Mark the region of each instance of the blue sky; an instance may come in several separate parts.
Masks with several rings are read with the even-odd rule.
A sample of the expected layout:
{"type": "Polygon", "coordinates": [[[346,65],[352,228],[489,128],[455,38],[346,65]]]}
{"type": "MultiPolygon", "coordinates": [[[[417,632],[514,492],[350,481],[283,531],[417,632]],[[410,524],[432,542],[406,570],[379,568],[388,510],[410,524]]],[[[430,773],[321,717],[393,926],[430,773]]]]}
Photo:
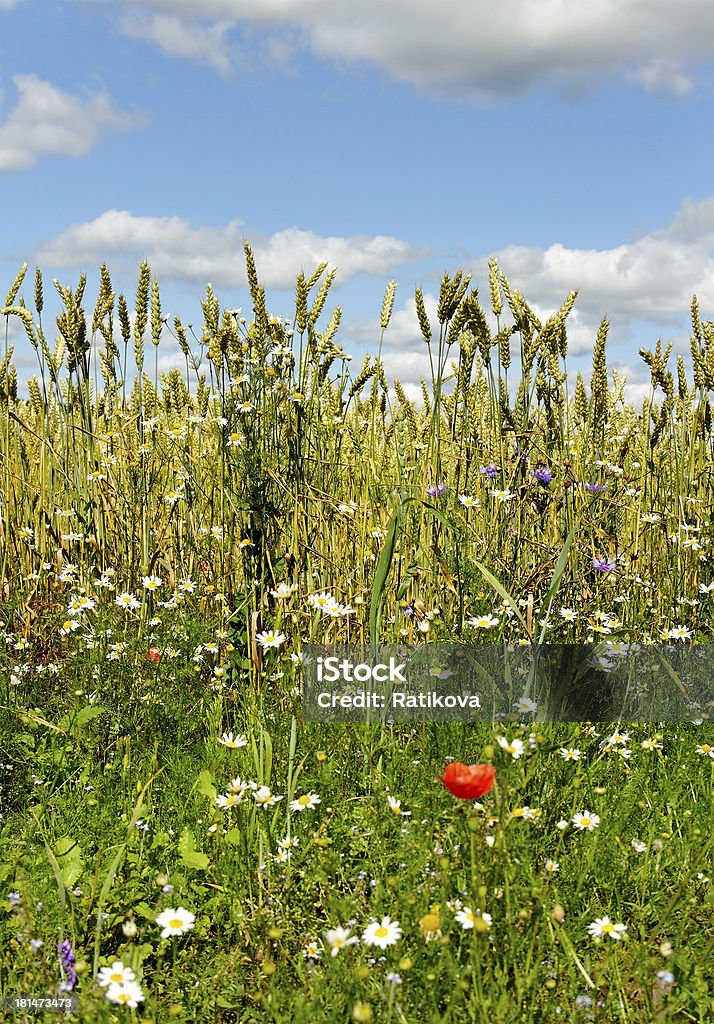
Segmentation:
{"type": "MultiPolygon", "coordinates": [[[[414,310],[414,286],[421,286],[432,311],[443,272],[469,271],[487,306],[486,262],[491,255],[540,315],[554,311],[572,288],[580,291],[569,329],[573,366],[586,366],[600,318],[610,316],[611,362],[630,369],[633,385],[646,378],[636,348],[664,339],[687,352],[690,296],[696,291],[704,318],[714,318],[714,148],[710,128],[714,103],[714,6],[701,0],[591,0],[588,5],[551,0],[501,0],[500,5],[450,0],[197,0],[0,0],[0,268],[6,291],[22,261],[31,266],[24,298],[32,306],[32,272],[37,264],[44,272],[46,303],[51,306],[51,278],[75,285],[80,271],[88,274],[87,307],[91,316],[97,267],[106,261],[116,290],[134,296],[138,263],[146,256],[160,282],[165,313],[200,322],[200,301],[209,280],[226,306],[249,308],[242,248],[244,238],[251,242],[271,313],[292,315],[295,274],[325,260],[338,271],[324,319],[338,303],[344,310],[337,341],[357,356],[376,347],[382,294],[391,277],[398,283],[394,316],[384,342],[387,371],[411,383],[428,368],[414,310]]],[[[32,372],[33,353],[15,336],[19,376],[32,372]]],[[[176,350],[167,337],[160,365],[173,366],[176,350]]]]}

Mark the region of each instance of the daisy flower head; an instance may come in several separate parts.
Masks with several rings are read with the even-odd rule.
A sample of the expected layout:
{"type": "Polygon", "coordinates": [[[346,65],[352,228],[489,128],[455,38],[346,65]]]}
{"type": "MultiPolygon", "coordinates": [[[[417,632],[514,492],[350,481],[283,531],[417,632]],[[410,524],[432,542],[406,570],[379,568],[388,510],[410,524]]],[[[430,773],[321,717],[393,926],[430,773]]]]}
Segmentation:
{"type": "Polygon", "coordinates": [[[667,634],[667,639],[680,640],[690,639],[693,635],[693,631],[682,625],[679,625],[670,629],[667,634]]]}
{"type": "Polygon", "coordinates": [[[223,809],[229,809],[232,807],[238,806],[243,802],[244,790],[237,791],[233,790],[226,794],[219,794],[215,799],[216,804],[223,809]]]}
{"type": "Polygon", "coordinates": [[[562,747],[559,749],[559,753],[562,758],[569,761],[575,761],[580,759],[581,754],[580,750],[573,748],[566,748],[562,747]]]}
{"type": "Polygon", "coordinates": [[[524,751],[524,745],[523,741],[517,738],[510,741],[505,737],[498,737],[499,746],[509,754],[512,758],[517,759],[523,755],[524,751]]]}
{"type": "Polygon", "coordinates": [[[158,590],[163,585],[163,580],[159,577],[155,575],[148,575],[143,577],[142,582],[143,588],[152,591],[158,590]]]}
{"type": "Polygon", "coordinates": [[[582,831],[592,831],[597,828],[600,822],[600,817],[596,814],[586,810],[573,815],[572,822],[575,827],[582,831]]]}
{"type": "Polygon", "coordinates": [[[387,798],[389,809],[393,814],[403,816],[411,816],[411,812],[401,808],[401,801],[388,794],[387,798]]]}
{"type": "Polygon", "coordinates": [[[588,926],[588,931],[591,936],[595,938],[602,938],[607,936],[616,941],[621,940],[628,929],[624,924],[614,924],[607,916],[602,918],[597,919],[588,926]]]}
{"type": "Polygon", "coordinates": [[[315,610],[321,611],[325,611],[328,607],[334,603],[335,599],[329,592],[323,592],[316,594],[308,595],[308,605],[315,610]]]}
{"type": "Polygon", "coordinates": [[[117,985],[121,985],[135,980],[135,972],[130,968],[125,966],[122,961],[116,960],[109,966],[102,967],[98,972],[96,980],[101,987],[107,987],[112,984],[117,985]]]}
{"type": "Polygon", "coordinates": [[[483,628],[487,629],[494,628],[499,625],[499,619],[489,612],[489,614],[471,618],[465,624],[471,626],[474,628],[483,628]]]}
{"type": "Polygon", "coordinates": [[[371,922],[365,929],[362,936],[362,940],[365,945],[374,946],[383,949],[395,944],[401,937],[402,933],[400,925],[398,921],[392,921],[389,916],[384,916],[380,922],[376,921],[371,922]]]}
{"type": "Polygon", "coordinates": [[[240,734],[236,736],[231,732],[224,732],[221,738],[218,739],[219,744],[232,749],[241,748],[247,746],[248,741],[244,735],[240,734]]]}
{"type": "Polygon", "coordinates": [[[317,805],[321,803],[321,799],[317,794],[311,793],[306,793],[295,799],[290,802],[290,809],[298,812],[306,810],[311,810],[315,809],[317,805]]]}
{"type": "Polygon", "coordinates": [[[357,944],[359,940],[356,936],[352,936],[350,930],[342,927],[336,927],[325,932],[325,938],[327,943],[330,948],[331,956],[336,957],[341,950],[353,944],[357,944]]]}
{"type": "Polygon", "coordinates": [[[144,1000],[144,995],[143,991],[138,983],[132,980],[117,984],[111,984],[107,989],[105,994],[108,1001],[133,1008],[137,1008],[139,1003],[144,1000]]]}
{"type": "Polygon", "coordinates": [[[271,631],[264,631],[256,635],[256,641],[265,649],[274,648],[278,648],[284,643],[287,638],[284,634],[271,631]]]}
{"type": "Polygon", "coordinates": [[[652,738],[648,738],[643,740],[640,745],[642,749],[651,750],[662,749],[662,743],[656,739],[652,738]]]}
{"type": "Polygon", "coordinates": [[[266,807],[274,806],[278,802],[283,799],[283,795],[276,795],[272,793],[269,787],[264,785],[253,791],[253,796],[256,802],[259,806],[266,807]]]}
{"type": "Polygon", "coordinates": [[[469,495],[464,494],[460,494],[458,497],[460,503],[466,508],[476,508],[480,507],[480,501],[476,497],[469,495]]]}
{"type": "Polygon", "coordinates": [[[714,759],[714,746],[707,743],[701,743],[696,748],[696,753],[703,756],[707,756],[714,759]]]}
{"type": "Polygon", "coordinates": [[[477,932],[486,932],[492,927],[492,919],[491,915],[482,912],[478,909],[474,912],[468,907],[463,907],[455,915],[457,921],[465,931],[473,929],[477,932]]]}
{"type": "Polygon", "coordinates": [[[161,937],[166,938],[173,936],[179,936],[184,934],[193,928],[195,923],[195,915],[182,907],[175,908],[168,908],[159,914],[154,922],[162,928],[161,937]]]}

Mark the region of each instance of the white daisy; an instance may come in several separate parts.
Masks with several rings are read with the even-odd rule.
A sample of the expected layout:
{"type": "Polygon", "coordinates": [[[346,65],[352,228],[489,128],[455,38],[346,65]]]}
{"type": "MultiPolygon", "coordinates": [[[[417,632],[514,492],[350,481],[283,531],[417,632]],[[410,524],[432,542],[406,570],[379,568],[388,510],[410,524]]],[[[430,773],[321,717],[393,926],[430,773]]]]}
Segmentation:
{"type": "Polygon", "coordinates": [[[400,939],[402,932],[398,921],[392,921],[388,916],[384,916],[380,922],[374,921],[369,924],[365,929],[362,936],[362,940],[366,946],[375,946],[385,950],[388,946],[394,945],[400,939]]]}
{"type": "Polygon", "coordinates": [[[168,908],[157,916],[155,923],[163,929],[161,933],[161,938],[167,938],[174,935],[178,936],[184,934],[193,928],[195,923],[195,915],[182,907],[175,908],[168,908]]]}
{"type": "Polygon", "coordinates": [[[325,932],[325,938],[330,948],[332,957],[336,957],[340,950],[354,944],[357,944],[359,940],[356,936],[352,936],[350,930],[342,927],[336,927],[325,932]]]}
{"type": "Polygon", "coordinates": [[[109,966],[102,967],[99,971],[96,979],[99,985],[103,987],[107,987],[112,984],[119,985],[136,980],[135,972],[130,968],[125,966],[122,961],[116,960],[109,966]]]}

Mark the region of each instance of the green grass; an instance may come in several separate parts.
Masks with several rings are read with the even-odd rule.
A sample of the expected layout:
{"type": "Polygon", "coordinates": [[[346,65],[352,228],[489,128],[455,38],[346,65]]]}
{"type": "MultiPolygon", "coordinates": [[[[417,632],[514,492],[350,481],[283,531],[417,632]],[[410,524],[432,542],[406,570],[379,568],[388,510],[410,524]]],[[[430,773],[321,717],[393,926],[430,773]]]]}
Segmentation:
{"type": "MultiPolygon", "coordinates": [[[[142,265],[133,318],[104,267],[94,316],[84,316],[84,284],[56,287],[62,303],[54,348],[45,339],[41,274],[36,274],[32,314],[18,274],[3,309],[6,353],[0,365],[0,802],[0,993],[54,995],[61,978],[56,944],[69,939],[77,960],[76,1021],[297,1022],[703,1022],[712,1020],[712,707],[691,708],[698,723],[309,724],[301,720],[299,656],[307,643],[709,643],[712,637],[712,570],[714,328],[692,304],[691,366],[668,369],[670,351],[642,352],[653,377],[650,396],[639,410],[624,402],[624,381],[606,367],[606,320],[595,341],[592,378],[568,390],[566,322],[575,294],[543,324],[492,262],[488,318],[463,274],[441,280],[438,339],[419,318],[433,369],[418,403],[387,381],[379,354],[354,373],[335,339],[342,310],[319,326],[332,279],[324,266],[297,281],[295,317],[271,317],[247,246],[253,320],[225,311],[209,287],[200,331],[171,323],[186,367],[158,375],[158,350],[170,329],[148,267],[142,265]],[[452,797],[438,779],[449,760],[494,764],[497,782],[477,807],[452,797]],[[134,971],[144,996],[135,1010],[110,1001],[96,974],[119,959],[134,971]],[[20,399],[9,339],[10,317],[22,325],[38,354],[39,375],[20,399]],[[399,921],[399,940],[383,950],[360,941],[371,918],[399,921]],[[162,940],[158,914],[180,906],[196,917],[186,934],[162,940]],[[217,804],[236,778],[283,798],[260,807],[250,786],[234,808],[217,804]],[[602,917],[627,927],[622,941],[593,938],[588,927],[602,917]],[[340,926],[359,939],[332,956],[326,933],[340,926]],[[572,818],[588,811],[601,819],[592,831],[577,829],[572,818]],[[308,793],[320,798],[311,809],[292,810],[291,801],[308,793]],[[489,915],[464,930],[458,908],[489,915]],[[237,750],[218,742],[226,731],[246,738],[237,750]],[[505,739],[524,742],[517,759],[504,748],[505,739]]],[[[390,282],[379,321],[386,332],[395,296],[390,282]]]]}

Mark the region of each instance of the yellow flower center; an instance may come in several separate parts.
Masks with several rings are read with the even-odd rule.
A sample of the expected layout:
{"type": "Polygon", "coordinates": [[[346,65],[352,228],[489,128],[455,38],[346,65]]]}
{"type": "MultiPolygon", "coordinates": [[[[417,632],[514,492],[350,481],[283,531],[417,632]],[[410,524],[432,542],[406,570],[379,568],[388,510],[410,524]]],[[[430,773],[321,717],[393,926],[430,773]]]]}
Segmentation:
{"type": "Polygon", "coordinates": [[[388,927],[380,926],[375,932],[375,937],[382,938],[386,937],[389,933],[388,927]]]}
{"type": "Polygon", "coordinates": [[[612,933],[615,929],[613,923],[606,923],[601,926],[602,933],[612,933]]]}
{"type": "Polygon", "coordinates": [[[307,795],[303,795],[298,799],[298,803],[303,806],[309,805],[311,801],[310,797],[307,795]]]}
{"type": "Polygon", "coordinates": [[[434,913],[428,913],[421,918],[420,923],[421,929],[425,932],[435,932],[439,930],[440,926],[440,918],[438,914],[434,913]]]}
{"type": "Polygon", "coordinates": [[[178,929],[182,928],[184,923],[182,919],[174,918],[169,921],[169,926],[173,929],[178,929]]]}

